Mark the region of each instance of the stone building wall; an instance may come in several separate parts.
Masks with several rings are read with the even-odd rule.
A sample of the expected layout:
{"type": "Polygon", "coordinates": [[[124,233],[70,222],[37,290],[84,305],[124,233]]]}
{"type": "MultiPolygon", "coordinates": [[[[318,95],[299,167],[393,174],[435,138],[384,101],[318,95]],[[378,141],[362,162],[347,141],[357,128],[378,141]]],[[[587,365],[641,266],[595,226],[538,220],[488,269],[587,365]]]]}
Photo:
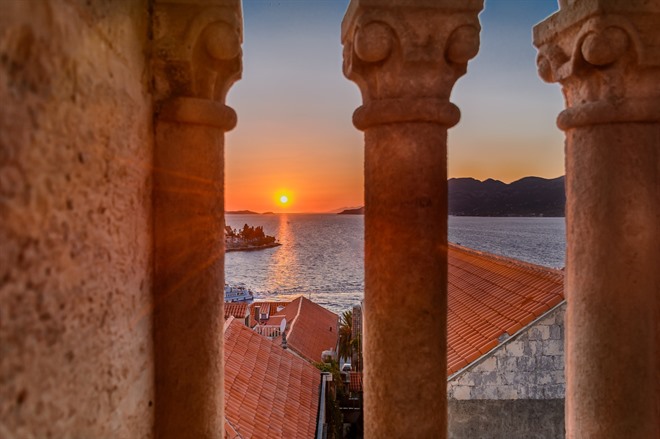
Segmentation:
{"type": "Polygon", "coordinates": [[[12,0],[1,2],[0,25],[0,438],[147,438],[152,436],[153,367],[151,337],[151,201],[152,114],[146,51],[149,32],[148,0],[51,0],[12,0]]]}
{"type": "Polygon", "coordinates": [[[449,377],[447,385],[449,404],[449,429],[451,438],[486,437],[493,438],[497,437],[516,438],[515,431],[521,431],[522,437],[555,438],[564,438],[563,416],[565,387],[564,368],[564,315],[566,306],[564,302],[516,335],[500,344],[496,349],[465,369],[449,377]],[[518,430],[511,428],[518,425],[518,430]]]}

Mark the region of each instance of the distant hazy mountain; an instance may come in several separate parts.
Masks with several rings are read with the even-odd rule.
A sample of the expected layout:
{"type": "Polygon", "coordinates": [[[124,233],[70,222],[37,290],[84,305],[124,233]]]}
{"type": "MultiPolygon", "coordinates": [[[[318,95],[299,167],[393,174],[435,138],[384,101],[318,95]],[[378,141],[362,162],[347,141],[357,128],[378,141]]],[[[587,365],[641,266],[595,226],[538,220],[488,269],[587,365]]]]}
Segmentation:
{"type": "Polygon", "coordinates": [[[343,207],[328,211],[323,213],[332,214],[336,214],[341,213],[347,210],[361,209],[361,206],[354,206],[350,207],[343,207]]]}
{"type": "MultiPolygon", "coordinates": [[[[538,177],[526,177],[508,184],[490,178],[482,182],[473,178],[453,178],[448,180],[448,193],[449,215],[460,216],[531,216],[564,217],[565,208],[564,176],[553,179],[546,179],[538,177]]],[[[352,209],[346,209],[338,214],[364,214],[364,207],[352,209]]]]}
{"type": "Polygon", "coordinates": [[[482,182],[472,178],[453,178],[448,180],[449,214],[457,216],[539,216],[560,217],[564,216],[565,207],[564,176],[553,179],[546,179],[538,177],[526,177],[508,184],[490,178],[482,182]]]}
{"type": "Polygon", "coordinates": [[[364,207],[358,207],[360,208],[349,209],[343,210],[343,211],[338,213],[338,214],[343,215],[351,215],[351,214],[355,215],[364,214],[364,207]]]}

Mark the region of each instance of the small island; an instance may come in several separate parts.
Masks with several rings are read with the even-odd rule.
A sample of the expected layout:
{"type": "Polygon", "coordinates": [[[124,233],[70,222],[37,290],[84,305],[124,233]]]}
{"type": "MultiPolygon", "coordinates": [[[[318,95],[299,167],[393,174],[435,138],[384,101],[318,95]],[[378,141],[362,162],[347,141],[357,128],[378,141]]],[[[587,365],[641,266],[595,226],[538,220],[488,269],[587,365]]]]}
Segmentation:
{"type": "Polygon", "coordinates": [[[225,226],[225,248],[226,252],[237,251],[251,251],[258,250],[280,246],[281,245],[274,236],[270,236],[265,234],[262,226],[252,227],[247,224],[245,224],[241,230],[232,229],[231,226],[225,226]]]}

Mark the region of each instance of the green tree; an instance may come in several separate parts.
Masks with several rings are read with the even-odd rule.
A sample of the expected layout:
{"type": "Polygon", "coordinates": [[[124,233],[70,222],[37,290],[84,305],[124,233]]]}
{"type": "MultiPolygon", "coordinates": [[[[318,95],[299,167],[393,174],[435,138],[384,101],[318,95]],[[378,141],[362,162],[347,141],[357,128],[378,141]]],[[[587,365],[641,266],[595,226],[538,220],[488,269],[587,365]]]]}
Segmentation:
{"type": "Polygon", "coordinates": [[[351,359],[355,343],[353,342],[352,327],[352,310],[348,310],[343,312],[340,318],[338,352],[339,358],[351,359]]]}

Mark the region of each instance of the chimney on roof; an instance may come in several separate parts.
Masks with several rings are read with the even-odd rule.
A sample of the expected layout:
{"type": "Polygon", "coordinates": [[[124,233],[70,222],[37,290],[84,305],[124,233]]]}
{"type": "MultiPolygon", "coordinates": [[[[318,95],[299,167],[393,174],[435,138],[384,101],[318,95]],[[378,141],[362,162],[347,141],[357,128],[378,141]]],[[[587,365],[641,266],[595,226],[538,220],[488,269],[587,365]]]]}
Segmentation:
{"type": "Polygon", "coordinates": [[[253,308],[255,308],[255,316],[256,316],[255,320],[257,320],[257,324],[258,323],[260,316],[260,307],[261,306],[257,305],[253,308]]]}
{"type": "Polygon", "coordinates": [[[286,336],[286,331],[282,331],[282,342],[281,344],[282,348],[286,350],[288,347],[286,336]]]}

